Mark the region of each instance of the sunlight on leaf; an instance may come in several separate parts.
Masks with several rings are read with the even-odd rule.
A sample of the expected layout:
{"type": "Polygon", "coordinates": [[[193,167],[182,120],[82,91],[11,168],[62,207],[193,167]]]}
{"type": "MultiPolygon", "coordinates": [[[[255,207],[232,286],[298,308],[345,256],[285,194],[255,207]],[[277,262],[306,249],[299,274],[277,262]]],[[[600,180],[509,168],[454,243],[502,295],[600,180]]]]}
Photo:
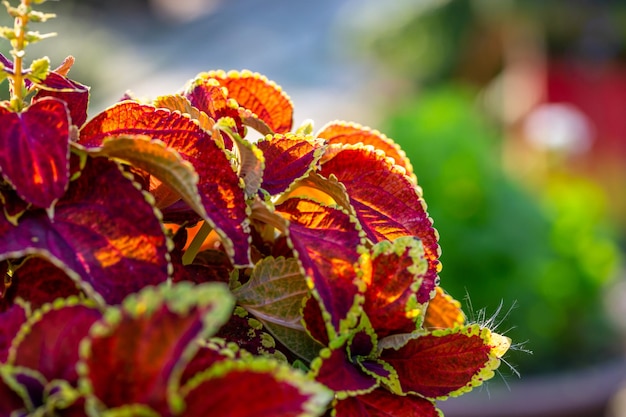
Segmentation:
{"type": "MultiPolygon", "coordinates": [[[[156,188],[150,190],[158,196],[159,185],[164,185],[175,192],[178,199],[182,198],[194,211],[201,213],[204,209],[197,188],[198,176],[191,164],[183,159],[175,149],[168,148],[165,143],[157,139],[152,139],[147,136],[139,135],[129,136],[124,135],[116,137],[111,137],[104,140],[101,147],[88,149],[89,153],[95,156],[104,156],[123,161],[148,172],[162,184],[152,186],[153,180],[150,186],[156,188]]],[[[156,203],[159,208],[158,197],[156,203]]]]}
{"type": "Polygon", "coordinates": [[[461,309],[461,303],[454,299],[450,295],[446,294],[442,288],[438,286],[436,289],[436,295],[429,301],[423,324],[424,328],[432,330],[437,329],[452,328],[460,326],[465,323],[465,316],[461,309]]]}
{"type": "Polygon", "coordinates": [[[185,366],[199,348],[196,339],[210,336],[227,320],[232,311],[233,301],[226,287],[221,284],[202,284],[197,286],[186,283],[180,283],[174,286],[148,287],[125,300],[120,309],[108,311],[102,322],[92,328],[87,342],[81,348],[81,385],[99,399],[92,404],[98,408],[109,408],[120,407],[126,404],[144,404],[162,413],[177,412],[170,409],[172,398],[177,396],[177,383],[185,366]]]}
{"type": "Polygon", "coordinates": [[[127,295],[147,285],[164,282],[169,277],[169,242],[153,207],[146,200],[146,196],[120,170],[116,164],[103,158],[90,159],[78,179],[72,182],[68,192],[55,206],[54,218],[50,219],[45,210],[32,210],[22,216],[18,225],[14,226],[0,215],[0,234],[5,237],[0,242],[0,259],[15,258],[31,254],[39,255],[67,273],[90,297],[110,303],[118,303],[127,295]]]}
{"type": "MultiPolygon", "coordinates": [[[[374,243],[384,240],[392,240],[404,236],[416,236],[422,241],[429,264],[429,270],[425,277],[428,281],[438,282],[440,248],[437,242],[438,236],[426,211],[426,205],[421,195],[421,190],[406,175],[403,169],[393,164],[382,152],[360,145],[343,145],[342,149],[335,148],[332,158],[323,163],[320,174],[328,178],[333,175],[345,188],[349,197],[350,207],[354,212],[367,237],[374,243]]],[[[418,302],[423,303],[428,301],[433,294],[429,291],[423,291],[418,294],[418,302]]]]}
{"type": "Polygon", "coordinates": [[[289,97],[276,84],[260,74],[245,70],[240,72],[234,71],[225,72],[221,71],[215,71],[199,74],[202,78],[215,79],[228,90],[228,97],[236,100],[239,105],[251,111],[267,124],[275,133],[285,133],[290,131],[293,123],[293,105],[289,97]]]}
{"type": "Polygon", "coordinates": [[[9,181],[24,200],[39,207],[48,208],[65,193],[69,182],[69,161],[70,117],[65,103],[55,98],[45,98],[34,103],[21,113],[15,113],[0,105],[0,169],[5,179],[9,181]]]}
{"type": "Polygon", "coordinates": [[[395,333],[409,333],[414,331],[423,318],[425,306],[417,302],[417,295],[419,291],[431,292],[429,288],[434,288],[434,283],[424,279],[428,266],[421,241],[412,237],[397,238],[394,242],[382,241],[376,244],[366,256],[362,256],[362,264],[361,269],[365,271],[364,279],[366,283],[365,302],[363,307],[379,337],[383,337],[395,333]]]}
{"type": "Polygon", "coordinates": [[[362,235],[353,218],[343,211],[308,200],[294,198],[288,200],[276,207],[277,212],[289,220],[289,238],[291,242],[315,296],[324,308],[323,313],[330,315],[328,322],[330,334],[341,333],[343,328],[356,321],[356,315],[362,300],[362,284],[357,277],[355,265],[359,257],[359,249],[362,242],[362,235]]]}
{"type": "Polygon", "coordinates": [[[179,113],[144,105],[130,101],[124,101],[106,110],[87,123],[81,130],[80,144],[88,148],[101,147],[106,138],[138,134],[145,135],[162,141],[192,165],[198,175],[198,192],[202,202],[203,210],[198,214],[211,224],[220,236],[226,251],[233,259],[236,265],[246,266],[250,264],[248,222],[243,182],[234,170],[224,150],[218,146],[209,133],[204,130],[192,119],[179,113]]]}
{"type": "Polygon", "coordinates": [[[481,385],[483,381],[491,378],[500,361],[497,356],[502,350],[491,345],[491,332],[487,329],[474,324],[465,328],[435,330],[431,334],[420,336],[411,340],[405,345],[398,349],[384,349],[380,357],[394,367],[398,374],[401,385],[404,392],[415,393],[430,398],[444,399],[450,396],[459,395],[481,385]]]}
{"type": "Polygon", "coordinates": [[[268,416],[310,416],[321,415],[332,398],[332,394],[328,389],[288,366],[265,358],[258,358],[247,361],[222,361],[195,377],[183,387],[187,415],[206,415],[247,417],[268,416]],[[246,392],[246,400],[242,401],[240,397],[241,392],[246,392]]]}
{"type": "Polygon", "coordinates": [[[384,152],[389,157],[393,158],[395,163],[405,169],[408,176],[417,184],[417,179],[413,172],[413,168],[405,153],[400,146],[383,134],[376,130],[369,129],[358,124],[342,121],[333,121],[322,127],[317,137],[324,139],[330,144],[357,144],[370,145],[384,152]]]}
{"type": "Polygon", "coordinates": [[[314,170],[324,150],[323,142],[304,135],[287,134],[283,135],[268,136],[258,141],[257,145],[263,153],[266,161],[266,169],[262,186],[271,196],[287,191],[291,186],[314,170]]]}

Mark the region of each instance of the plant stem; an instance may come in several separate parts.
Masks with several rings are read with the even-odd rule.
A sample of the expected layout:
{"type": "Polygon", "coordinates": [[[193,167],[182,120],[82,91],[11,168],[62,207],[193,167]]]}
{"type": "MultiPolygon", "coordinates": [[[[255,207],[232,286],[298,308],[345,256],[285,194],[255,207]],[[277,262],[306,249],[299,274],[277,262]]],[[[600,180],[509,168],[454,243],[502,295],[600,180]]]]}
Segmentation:
{"type": "Polygon", "coordinates": [[[182,257],[182,261],[183,265],[188,265],[192,263],[200,249],[202,245],[212,230],[212,228],[205,220],[202,225],[194,237],[192,241],[182,257]]]}
{"type": "Polygon", "coordinates": [[[23,100],[24,81],[23,74],[23,58],[25,54],[25,36],[29,18],[27,12],[30,6],[30,0],[21,0],[20,14],[14,19],[15,38],[12,42],[13,49],[12,53],[14,60],[14,73],[12,77],[12,92],[11,90],[12,100],[18,108],[22,108],[23,100]]]}

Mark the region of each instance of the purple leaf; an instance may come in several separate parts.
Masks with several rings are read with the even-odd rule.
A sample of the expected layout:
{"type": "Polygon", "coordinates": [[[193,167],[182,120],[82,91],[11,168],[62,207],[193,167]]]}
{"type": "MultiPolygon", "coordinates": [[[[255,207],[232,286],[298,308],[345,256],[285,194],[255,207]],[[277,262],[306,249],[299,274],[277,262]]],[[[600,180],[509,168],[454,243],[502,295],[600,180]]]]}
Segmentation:
{"type": "Polygon", "coordinates": [[[64,102],[55,98],[44,98],[32,104],[19,114],[0,106],[0,168],[5,179],[11,183],[21,198],[39,207],[46,208],[63,195],[67,188],[69,180],[69,158],[70,122],[68,110],[64,102]]]}
{"type": "Polygon", "coordinates": [[[79,178],[72,182],[68,192],[55,206],[52,220],[44,210],[32,210],[22,216],[16,227],[0,215],[0,259],[15,258],[30,254],[37,254],[62,269],[90,296],[111,303],[118,303],[128,294],[134,292],[147,285],[164,282],[168,277],[169,264],[167,242],[162,226],[143,193],[135,188],[134,184],[125,177],[115,163],[102,158],[89,159],[79,178]]]}
{"type": "Polygon", "coordinates": [[[75,298],[53,304],[47,304],[40,310],[36,311],[23,327],[16,340],[10,354],[9,363],[37,370],[49,381],[56,379],[63,379],[74,385],[77,381],[76,365],[78,360],[78,348],[82,339],[86,336],[93,323],[101,318],[101,312],[92,305],[79,304],[75,298]]]}

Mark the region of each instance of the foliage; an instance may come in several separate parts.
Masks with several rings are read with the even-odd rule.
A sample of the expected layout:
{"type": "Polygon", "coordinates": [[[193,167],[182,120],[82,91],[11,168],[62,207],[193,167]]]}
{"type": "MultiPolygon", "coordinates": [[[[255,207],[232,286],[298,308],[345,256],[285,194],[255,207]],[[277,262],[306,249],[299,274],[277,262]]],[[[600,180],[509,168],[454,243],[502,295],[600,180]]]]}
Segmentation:
{"type": "Polygon", "coordinates": [[[385,123],[387,131],[404,140],[401,144],[415,165],[424,168],[419,182],[429,191],[429,211],[440,223],[441,243],[444,248],[442,276],[450,293],[459,298],[467,294],[474,307],[484,308],[488,315],[498,310],[502,302],[505,310],[514,305],[501,326],[510,328],[513,339],[527,342],[527,347],[534,355],[512,354],[510,358],[523,373],[534,373],[591,364],[615,353],[610,323],[604,312],[602,296],[619,263],[619,247],[606,222],[607,198],[596,184],[563,172],[548,177],[543,187],[529,190],[514,181],[500,165],[497,136],[474,109],[472,94],[466,89],[449,86],[424,91],[418,100],[406,103],[392,112],[385,123]]]}
{"type": "Polygon", "coordinates": [[[66,77],[74,59],[51,71],[46,57],[24,68],[24,47],[45,37],[27,30],[28,23],[44,19],[24,0],[18,8],[7,5],[16,27],[3,30],[13,47],[12,60],[2,57],[2,75],[8,79],[12,98],[0,105],[1,172],[0,264],[5,274],[0,303],[0,416],[156,415],[309,416],[400,415],[439,416],[435,401],[466,392],[492,377],[511,341],[480,324],[467,323],[458,303],[440,289],[438,239],[411,165],[397,145],[380,133],[351,123],[333,122],[314,135],[312,125],[292,127],[293,104],[280,87],[256,73],[215,71],[200,74],[177,93],[145,103],[130,96],[87,120],[88,88],[66,77]],[[265,136],[255,143],[245,138],[251,128],[265,136]]]}

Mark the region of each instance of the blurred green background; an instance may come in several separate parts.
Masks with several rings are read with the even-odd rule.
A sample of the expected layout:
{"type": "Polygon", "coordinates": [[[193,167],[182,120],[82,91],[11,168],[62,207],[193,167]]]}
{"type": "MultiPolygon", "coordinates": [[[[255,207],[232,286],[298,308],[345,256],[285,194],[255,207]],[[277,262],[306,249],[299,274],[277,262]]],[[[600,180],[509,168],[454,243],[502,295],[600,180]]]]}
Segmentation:
{"type": "MultiPolygon", "coordinates": [[[[495,314],[499,329],[524,348],[510,353],[506,359],[524,375],[582,368],[623,355],[626,330],[626,288],[622,262],[626,238],[626,98],[626,5],[623,1],[457,0],[397,0],[391,3],[372,0],[322,0],[315,2],[233,0],[60,1],[45,3],[45,8],[59,14],[59,18],[33,29],[59,32],[58,39],[46,40],[28,50],[28,59],[48,54],[54,66],[71,53],[77,60],[70,77],[92,87],[91,114],[113,103],[129,88],[142,97],[174,92],[198,72],[213,69],[253,69],[282,85],[294,100],[297,122],[312,117],[318,127],[335,118],[352,120],[378,129],[399,143],[410,157],[441,239],[442,286],[458,299],[465,301],[470,320],[485,320],[495,314]]],[[[10,47],[5,43],[0,49],[6,56],[10,47]]]]}
{"type": "Polygon", "coordinates": [[[465,299],[469,317],[481,321],[496,314],[499,328],[525,349],[511,352],[507,360],[524,375],[587,367],[623,355],[623,317],[624,311],[622,257],[626,219],[624,213],[626,145],[626,120],[622,115],[626,97],[626,70],[623,66],[626,4],[615,1],[518,1],[458,0],[406,2],[400,10],[387,10],[386,25],[369,25],[366,11],[350,33],[354,56],[368,59],[398,82],[380,129],[398,141],[411,159],[442,240],[442,286],[458,299],[465,299]]]}

